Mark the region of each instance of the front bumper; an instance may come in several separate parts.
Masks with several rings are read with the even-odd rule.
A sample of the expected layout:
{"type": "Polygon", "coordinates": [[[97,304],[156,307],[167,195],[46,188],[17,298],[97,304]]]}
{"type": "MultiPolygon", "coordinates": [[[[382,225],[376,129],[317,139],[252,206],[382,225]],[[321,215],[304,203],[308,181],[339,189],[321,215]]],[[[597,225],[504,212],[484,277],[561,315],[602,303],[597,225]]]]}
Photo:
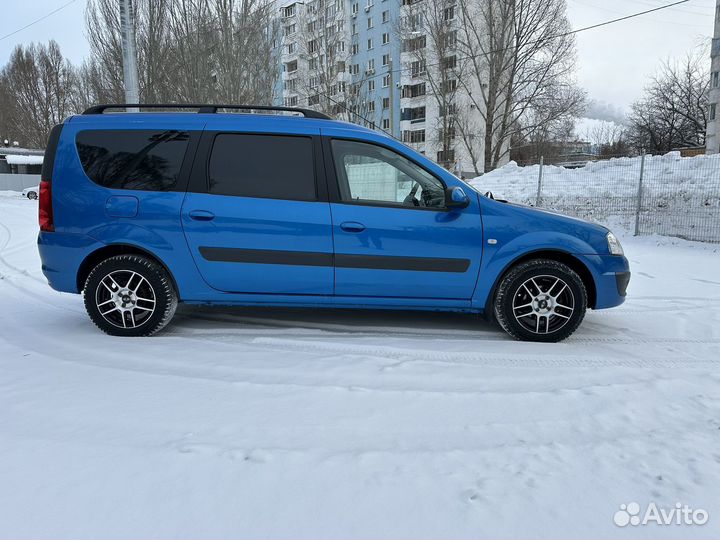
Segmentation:
{"type": "Polygon", "coordinates": [[[627,271],[628,272],[618,272],[615,274],[618,293],[621,297],[625,297],[627,294],[627,288],[629,284],[631,277],[631,272],[627,271]]]}

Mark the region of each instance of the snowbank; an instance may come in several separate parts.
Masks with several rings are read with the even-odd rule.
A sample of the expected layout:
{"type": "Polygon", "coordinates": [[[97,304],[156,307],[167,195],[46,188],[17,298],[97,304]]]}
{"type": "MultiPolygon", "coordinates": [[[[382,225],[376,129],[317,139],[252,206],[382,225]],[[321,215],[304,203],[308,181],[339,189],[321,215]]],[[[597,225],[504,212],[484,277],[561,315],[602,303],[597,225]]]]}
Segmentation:
{"type": "MultiPolygon", "coordinates": [[[[561,197],[570,193],[591,197],[619,196],[636,197],[641,165],[641,157],[629,158],[616,158],[605,161],[589,162],[584,168],[572,169],[547,165],[543,167],[542,197],[561,197]]],[[[718,192],[720,188],[720,155],[700,156],[682,159],[679,152],[672,152],[662,156],[646,156],[643,186],[646,195],[674,192],[718,192]]],[[[537,194],[540,166],[519,167],[514,161],[505,166],[482,176],[473,179],[469,182],[481,192],[492,191],[496,197],[518,202],[534,202],[537,194]]]]}
{"type": "Polygon", "coordinates": [[[42,165],[45,156],[39,155],[20,155],[8,154],[6,158],[7,163],[11,165],[42,165]]]}

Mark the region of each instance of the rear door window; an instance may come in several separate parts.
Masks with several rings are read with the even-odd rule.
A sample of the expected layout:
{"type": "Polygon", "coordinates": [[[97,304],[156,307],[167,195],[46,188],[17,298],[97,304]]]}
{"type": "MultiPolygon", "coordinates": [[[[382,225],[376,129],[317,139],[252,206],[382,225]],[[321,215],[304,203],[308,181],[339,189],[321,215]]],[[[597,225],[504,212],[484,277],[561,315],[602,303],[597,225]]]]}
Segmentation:
{"type": "Polygon", "coordinates": [[[76,139],[77,148],[81,163],[86,175],[94,182],[107,188],[159,191],[169,191],[175,188],[188,144],[189,138],[188,132],[169,130],[87,130],[78,133],[76,139]]]}
{"type": "Polygon", "coordinates": [[[212,149],[208,167],[209,193],[220,195],[305,201],[317,200],[312,138],[304,136],[267,135],[230,133],[221,133],[216,136],[212,149]]]}

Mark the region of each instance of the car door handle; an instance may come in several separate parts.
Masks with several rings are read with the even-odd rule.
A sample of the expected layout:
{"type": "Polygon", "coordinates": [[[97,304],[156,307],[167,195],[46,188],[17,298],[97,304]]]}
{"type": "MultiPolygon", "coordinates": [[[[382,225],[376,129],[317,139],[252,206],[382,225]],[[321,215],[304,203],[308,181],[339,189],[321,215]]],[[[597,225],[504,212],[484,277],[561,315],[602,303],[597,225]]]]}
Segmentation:
{"type": "Polygon", "coordinates": [[[194,210],[189,212],[189,217],[194,220],[199,221],[210,221],[214,219],[215,215],[211,212],[203,210],[194,210]]]}
{"type": "Polygon", "coordinates": [[[341,229],[347,232],[358,233],[362,232],[367,228],[363,224],[356,222],[343,222],[340,226],[341,229]]]}

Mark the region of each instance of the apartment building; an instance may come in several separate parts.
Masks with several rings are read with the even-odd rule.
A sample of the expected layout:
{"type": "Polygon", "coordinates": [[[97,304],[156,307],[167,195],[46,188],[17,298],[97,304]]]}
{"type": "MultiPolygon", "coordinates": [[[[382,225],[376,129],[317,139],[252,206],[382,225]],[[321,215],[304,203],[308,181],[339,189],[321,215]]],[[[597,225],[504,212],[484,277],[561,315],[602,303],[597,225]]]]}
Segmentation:
{"type": "Polygon", "coordinates": [[[306,2],[289,2],[280,7],[280,35],[276,47],[281,71],[281,75],[276,94],[276,104],[316,108],[339,118],[383,130],[400,139],[400,90],[396,73],[400,52],[400,43],[394,31],[400,7],[397,0],[310,0],[306,2]]]}
{"type": "Polygon", "coordinates": [[[476,170],[482,172],[484,139],[480,112],[468,100],[465,86],[461,91],[458,79],[457,12],[453,0],[309,0],[284,2],[279,9],[279,33],[276,50],[281,75],[276,92],[276,104],[315,108],[338,118],[387,132],[458,175],[473,176],[476,170]]]}
{"type": "Polygon", "coordinates": [[[404,142],[459,176],[474,177],[476,172],[483,172],[484,156],[484,129],[481,112],[468,96],[474,93],[477,97],[480,93],[472,77],[462,79],[464,56],[458,47],[459,17],[460,13],[454,0],[403,0],[400,18],[401,23],[399,34],[402,38],[401,62],[404,68],[401,74],[401,131],[404,142]]]}

